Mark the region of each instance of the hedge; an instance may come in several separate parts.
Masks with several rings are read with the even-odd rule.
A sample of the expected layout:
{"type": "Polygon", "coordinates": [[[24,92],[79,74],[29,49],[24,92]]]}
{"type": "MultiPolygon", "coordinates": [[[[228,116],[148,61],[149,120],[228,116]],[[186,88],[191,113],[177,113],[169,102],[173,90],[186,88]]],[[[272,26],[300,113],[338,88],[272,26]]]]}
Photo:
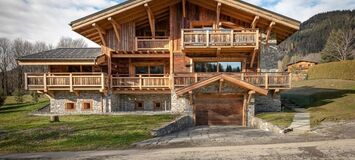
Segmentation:
{"type": "Polygon", "coordinates": [[[334,62],[333,62],[321,64],[311,67],[308,72],[308,79],[312,80],[317,79],[334,79],[351,80],[355,80],[355,60],[348,61],[334,62]]]}

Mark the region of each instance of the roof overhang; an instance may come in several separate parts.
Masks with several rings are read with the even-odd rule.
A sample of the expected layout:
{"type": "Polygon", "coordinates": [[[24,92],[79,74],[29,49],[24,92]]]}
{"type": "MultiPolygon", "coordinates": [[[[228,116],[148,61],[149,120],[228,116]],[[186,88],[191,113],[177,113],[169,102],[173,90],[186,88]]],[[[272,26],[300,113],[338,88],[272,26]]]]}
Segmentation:
{"type": "Polygon", "coordinates": [[[18,64],[22,66],[41,65],[96,65],[96,61],[94,60],[61,60],[47,60],[44,59],[40,60],[18,60],[18,64]]]}

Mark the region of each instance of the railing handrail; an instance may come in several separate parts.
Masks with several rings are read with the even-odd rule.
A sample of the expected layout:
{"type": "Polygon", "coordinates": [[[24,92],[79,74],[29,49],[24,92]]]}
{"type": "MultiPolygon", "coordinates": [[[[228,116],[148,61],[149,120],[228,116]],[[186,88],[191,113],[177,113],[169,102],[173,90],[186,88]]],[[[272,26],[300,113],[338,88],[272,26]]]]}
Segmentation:
{"type": "Polygon", "coordinates": [[[181,29],[184,31],[205,31],[203,32],[208,31],[224,31],[228,33],[227,31],[232,31],[230,30],[237,31],[251,31],[255,32],[259,29],[246,28],[242,29],[211,29],[195,28],[191,29],[191,28],[189,29],[181,29]]]}

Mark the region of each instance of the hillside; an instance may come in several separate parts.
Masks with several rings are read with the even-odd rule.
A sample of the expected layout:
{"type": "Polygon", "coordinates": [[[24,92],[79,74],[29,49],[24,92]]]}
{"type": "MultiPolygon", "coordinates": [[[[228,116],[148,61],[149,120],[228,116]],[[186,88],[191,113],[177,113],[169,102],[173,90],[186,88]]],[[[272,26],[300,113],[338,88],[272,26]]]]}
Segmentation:
{"type": "Polygon", "coordinates": [[[289,55],[293,55],[296,53],[303,55],[306,55],[310,53],[317,53],[321,51],[324,47],[331,31],[334,29],[339,29],[343,28],[347,23],[353,30],[355,27],[355,10],[349,11],[334,11],[318,14],[312,17],[308,20],[302,23],[299,31],[294,34],[286,40],[279,45],[279,50],[286,51],[289,55]]]}

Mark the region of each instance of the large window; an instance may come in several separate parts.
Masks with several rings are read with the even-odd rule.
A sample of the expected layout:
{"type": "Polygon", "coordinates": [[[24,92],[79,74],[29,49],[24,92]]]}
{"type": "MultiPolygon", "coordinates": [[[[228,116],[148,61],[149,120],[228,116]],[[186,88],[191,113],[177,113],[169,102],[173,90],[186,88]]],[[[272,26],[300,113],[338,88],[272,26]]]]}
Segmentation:
{"type": "Polygon", "coordinates": [[[143,75],[156,74],[160,74],[160,75],[164,74],[164,65],[159,65],[155,66],[135,66],[135,74],[138,75],[143,75]]]}
{"type": "Polygon", "coordinates": [[[194,71],[197,72],[241,72],[242,68],[242,66],[241,62],[195,62],[194,65],[194,71]]]}

